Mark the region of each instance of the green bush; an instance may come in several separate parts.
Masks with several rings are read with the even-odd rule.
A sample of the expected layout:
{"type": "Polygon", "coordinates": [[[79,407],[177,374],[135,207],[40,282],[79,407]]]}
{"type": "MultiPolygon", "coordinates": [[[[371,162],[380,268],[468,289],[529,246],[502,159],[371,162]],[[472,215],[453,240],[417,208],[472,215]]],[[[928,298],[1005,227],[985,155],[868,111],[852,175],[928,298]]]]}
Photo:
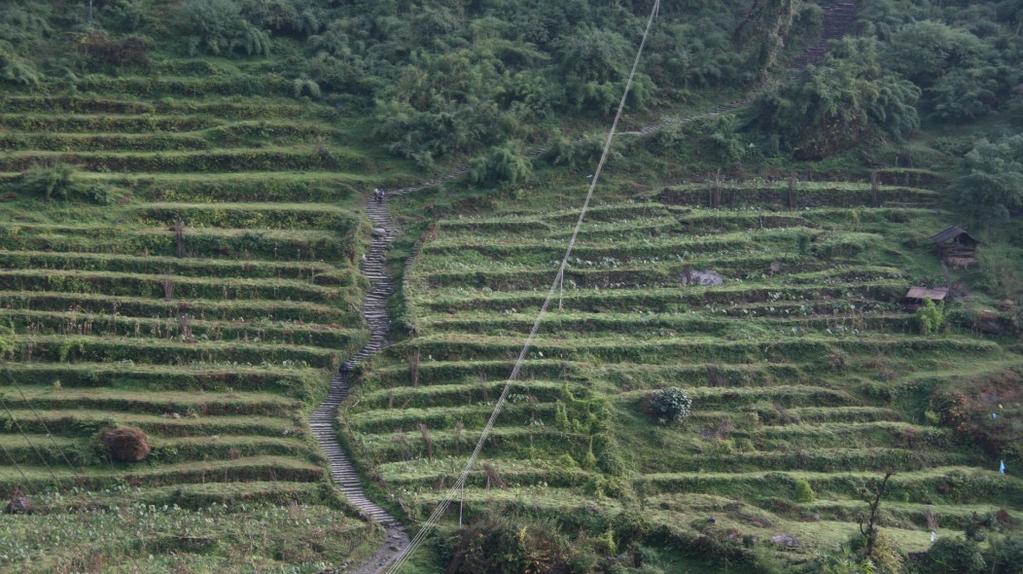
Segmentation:
{"type": "Polygon", "coordinates": [[[927,336],[939,333],[944,327],[946,321],[945,306],[943,301],[936,304],[930,300],[926,300],[923,306],[916,311],[914,318],[920,333],[927,336]]]}
{"type": "Polygon", "coordinates": [[[691,414],[692,400],[687,392],[676,387],[672,387],[651,392],[646,397],[644,404],[647,414],[657,422],[664,425],[684,423],[691,414]]]}
{"type": "Polygon", "coordinates": [[[515,142],[511,142],[493,148],[483,156],[473,159],[470,164],[470,177],[473,182],[481,184],[515,184],[523,182],[532,176],[532,162],[523,152],[520,145],[515,142]]]}
{"type": "Polygon", "coordinates": [[[984,557],[977,543],[961,537],[957,538],[948,537],[939,539],[927,552],[928,572],[935,574],[981,574],[987,572],[987,565],[984,557]]]}
{"type": "Polygon", "coordinates": [[[805,504],[814,502],[816,498],[816,495],[811,486],[806,480],[798,479],[795,483],[794,494],[794,498],[796,502],[805,504]]]}
{"type": "Polygon", "coordinates": [[[74,167],[66,164],[58,164],[51,166],[34,166],[22,174],[15,182],[16,189],[47,200],[82,201],[104,204],[110,204],[113,198],[109,189],[99,185],[85,183],[77,175],[74,167]]]}
{"type": "Polygon", "coordinates": [[[755,104],[753,123],[769,141],[775,142],[801,159],[820,159],[882,134],[899,137],[917,128],[919,123],[916,105],[920,95],[919,88],[902,78],[885,70],[881,63],[878,43],[871,39],[860,38],[840,41],[823,65],[811,69],[761,96],[755,104]]]}
{"type": "Polygon", "coordinates": [[[519,574],[525,572],[566,572],[574,552],[572,548],[553,526],[542,524],[517,524],[504,517],[493,515],[481,519],[458,531],[450,541],[452,552],[445,571],[449,574],[475,574],[483,572],[494,574],[519,574]]]}

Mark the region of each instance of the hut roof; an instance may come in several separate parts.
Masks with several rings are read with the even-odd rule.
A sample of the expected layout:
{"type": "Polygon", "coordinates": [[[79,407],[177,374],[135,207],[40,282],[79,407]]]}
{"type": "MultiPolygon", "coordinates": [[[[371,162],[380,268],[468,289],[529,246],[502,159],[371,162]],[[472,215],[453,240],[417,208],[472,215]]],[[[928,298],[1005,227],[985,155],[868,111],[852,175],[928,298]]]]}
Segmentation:
{"type": "Polygon", "coordinates": [[[948,227],[936,234],[930,237],[930,241],[938,244],[947,242],[955,239],[961,236],[965,236],[975,243],[979,243],[976,239],[970,235],[967,231],[958,226],[953,226],[948,227]]]}
{"type": "Polygon", "coordinates": [[[921,287],[911,287],[908,291],[905,297],[907,299],[942,301],[948,296],[948,289],[945,288],[933,289],[921,287]]]}

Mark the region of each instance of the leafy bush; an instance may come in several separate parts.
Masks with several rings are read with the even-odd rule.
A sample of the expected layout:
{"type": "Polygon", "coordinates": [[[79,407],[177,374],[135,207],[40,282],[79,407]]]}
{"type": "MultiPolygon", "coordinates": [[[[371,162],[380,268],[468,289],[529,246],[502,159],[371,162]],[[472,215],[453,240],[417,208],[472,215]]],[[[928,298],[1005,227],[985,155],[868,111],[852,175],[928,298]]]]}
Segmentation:
{"type": "Polygon", "coordinates": [[[648,415],[660,424],[666,425],[684,423],[691,414],[692,400],[686,391],[676,387],[653,391],[647,395],[644,402],[644,407],[648,415]]]}
{"type": "Polygon", "coordinates": [[[946,320],[944,301],[937,304],[930,300],[926,300],[924,304],[915,312],[914,319],[921,335],[931,335],[939,333],[944,327],[946,320]]]}
{"type": "Polygon", "coordinates": [[[991,540],[990,546],[987,556],[991,574],[1018,574],[1019,570],[1023,564],[1023,538],[1017,537],[1010,537],[1004,538],[998,537],[991,540]]]}
{"type": "Polygon", "coordinates": [[[495,147],[483,156],[475,158],[471,161],[469,175],[473,182],[480,184],[515,184],[523,182],[532,176],[532,162],[523,152],[520,145],[515,142],[510,142],[503,145],[495,147]]]}
{"type": "Polygon", "coordinates": [[[1007,219],[1012,213],[1023,209],[1023,136],[1015,135],[993,142],[986,139],[979,140],[965,158],[963,166],[966,173],[955,180],[950,186],[950,190],[960,207],[981,222],[1007,219]]]}
{"type": "Polygon", "coordinates": [[[268,55],[271,48],[271,39],[268,32],[256,26],[246,19],[239,4],[234,0],[186,0],[182,8],[185,16],[185,29],[189,35],[189,46],[192,53],[203,50],[213,54],[228,54],[240,52],[250,56],[257,55],[268,55]]]}
{"type": "Polygon", "coordinates": [[[819,159],[851,147],[874,135],[901,136],[919,127],[919,118],[915,107],[921,91],[911,83],[883,69],[880,62],[878,42],[871,39],[859,38],[840,42],[822,66],[813,68],[761,96],[754,105],[751,125],[757,127],[767,138],[776,137],[781,147],[804,159],[819,159]]]}
{"type": "Polygon", "coordinates": [[[807,481],[800,479],[795,481],[794,498],[796,502],[805,504],[806,503],[812,503],[816,499],[816,495],[811,486],[807,481]]]}
{"type": "Polygon", "coordinates": [[[985,559],[977,543],[961,537],[957,538],[948,537],[938,539],[927,552],[928,572],[935,574],[980,574],[986,572],[987,566],[985,559]]]}
{"type": "Polygon", "coordinates": [[[21,175],[13,185],[17,190],[26,192],[34,196],[44,198],[49,201],[57,199],[62,200],[82,200],[99,203],[109,203],[110,197],[108,190],[99,185],[83,183],[77,175],[74,167],[66,164],[58,164],[51,166],[37,166],[33,167],[21,175]]]}
{"type": "Polygon", "coordinates": [[[565,572],[572,559],[573,549],[554,527],[546,524],[517,525],[506,518],[492,515],[481,519],[458,531],[451,540],[452,555],[445,571],[449,574],[475,574],[483,572],[495,574],[520,574],[524,572],[565,572]]]}

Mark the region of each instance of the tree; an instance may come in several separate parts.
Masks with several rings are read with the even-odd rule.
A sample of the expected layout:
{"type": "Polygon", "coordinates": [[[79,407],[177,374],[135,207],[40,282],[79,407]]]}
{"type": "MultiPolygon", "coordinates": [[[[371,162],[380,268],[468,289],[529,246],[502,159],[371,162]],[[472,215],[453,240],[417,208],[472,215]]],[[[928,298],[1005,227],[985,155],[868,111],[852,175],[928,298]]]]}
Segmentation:
{"type": "Polygon", "coordinates": [[[887,492],[888,482],[895,472],[887,471],[880,483],[875,484],[870,488],[864,489],[863,495],[868,505],[868,515],[859,521],[859,530],[863,543],[863,556],[869,559],[874,557],[878,542],[880,531],[878,526],[880,521],[880,504],[887,492]]]}
{"type": "Polygon", "coordinates": [[[932,85],[944,75],[959,70],[979,67],[984,59],[987,49],[978,37],[967,31],[940,22],[926,20],[907,25],[894,34],[885,52],[886,59],[893,69],[922,88],[932,85]]]}
{"type": "MultiPolygon", "coordinates": [[[[564,75],[567,104],[578,111],[594,112],[607,115],[616,107],[622,96],[635,47],[617,32],[590,27],[586,27],[567,37],[560,45],[557,56],[559,67],[564,75]]],[[[652,81],[645,74],[638,74],[629,98],[635,106],[642,107],[648,99],[653,87],[652,81]]]]}
{"type": "Polygon", "coordinates": [[[931,300],[926,300],[923,305],[916,312],[914,318],[917,324],[919,330],[922,335],[932,335],[940,332],[944,326],[946,319],[944,301],[936,304],[931,300]]]}
{"type": "Polygon", "coordinates": [[[777,137],[781,146],[803,159],[820,159],[853,146],[872,136],[888,136],[899,137],[917,128],[919,123],[916,105],[921,91],[910,82],[883,70],[880,64],[877,40],[859,38],[845,40],[837,45],[825,63],[818,68],[812,68],[762,95],[756,102],[748,126],[757,128],[767,137],[777,137]]]}
{"type": "Polygon", "coordinates": [[[966,154],[963,167],[966,173],[953,181],[950,187],[951,193],[960,207],[970,214],[979,222],[987,222],[1006,219],[1013,213],[1023,208],[1023,136],[1016,135],[1003,138],[995,142],[985,139],[979,140],[971,151],[966,154]]]}

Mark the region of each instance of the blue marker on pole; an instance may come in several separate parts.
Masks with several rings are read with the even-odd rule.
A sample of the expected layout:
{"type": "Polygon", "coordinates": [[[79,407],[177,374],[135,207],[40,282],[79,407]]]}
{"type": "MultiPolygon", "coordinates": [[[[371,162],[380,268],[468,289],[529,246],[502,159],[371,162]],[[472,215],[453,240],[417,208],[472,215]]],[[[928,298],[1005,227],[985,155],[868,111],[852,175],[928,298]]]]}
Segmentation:
{"type": "Polygon", "coordinates": [[[1000,461],[1000,465],[999,472],[1000,474],[1005,475],[1006,473],[1006,467],[1004,460],[1004,459],[1000,461]]]}

